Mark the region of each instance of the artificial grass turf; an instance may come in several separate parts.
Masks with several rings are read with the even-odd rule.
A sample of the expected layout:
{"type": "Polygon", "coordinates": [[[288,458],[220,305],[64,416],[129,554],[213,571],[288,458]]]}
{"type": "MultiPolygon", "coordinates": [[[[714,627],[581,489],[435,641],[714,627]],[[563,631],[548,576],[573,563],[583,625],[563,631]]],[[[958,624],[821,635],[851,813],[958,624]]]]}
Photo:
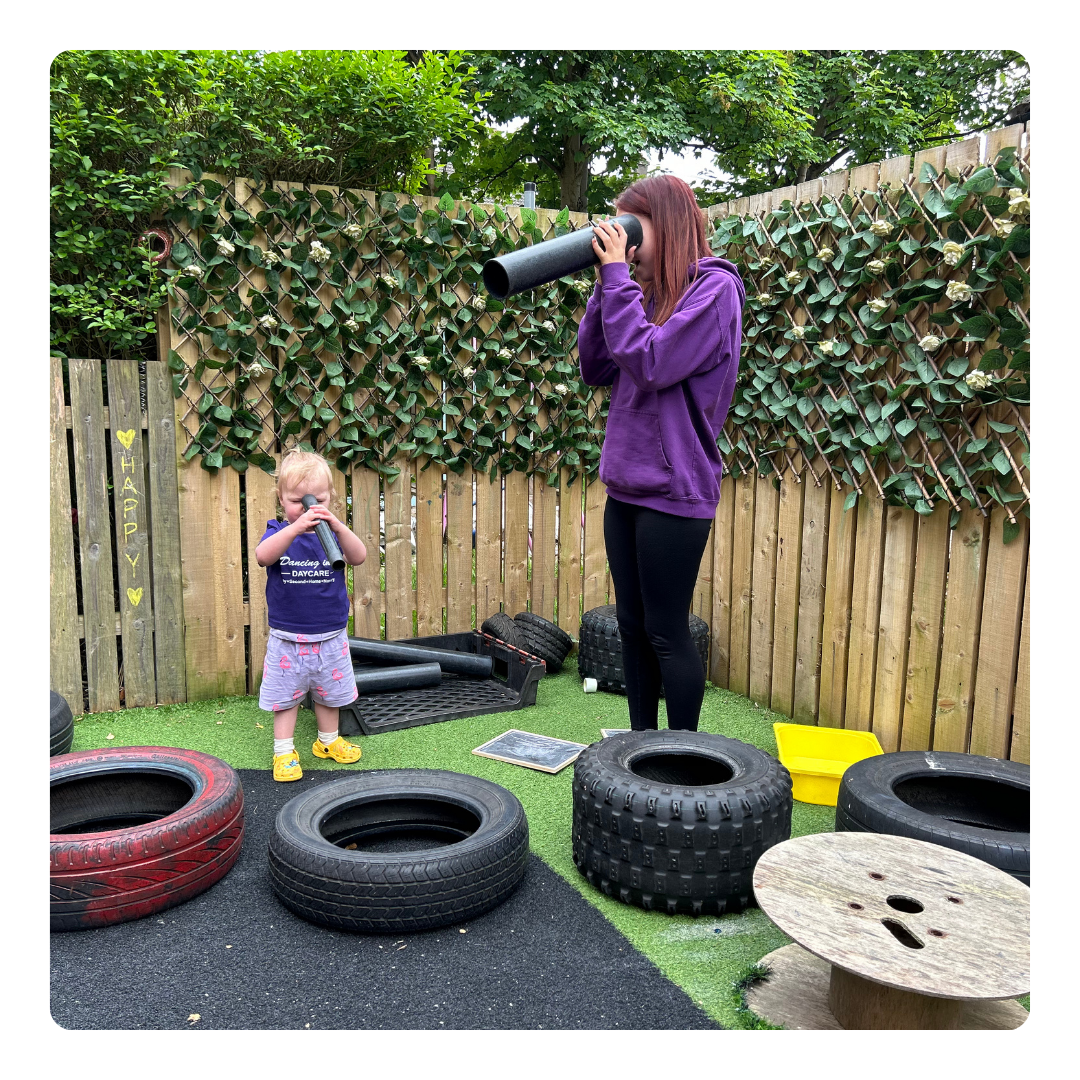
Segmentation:
{"type": "MultiPolygon", "coordinates": [[[[571,842],[573,765],[553,775],[473,755],[471,750],[511,727],[587,744],[602,738],[600,728],[629,728],[625,697],[603,693],[584,695],[573,655],[558,675],[546,676],[539,685],[536,706],[512,712],[463,719],[354,739],[365,753],[358,765],[346,766],[313,758],[310,747],[316,736],[315,714],[301,709],[295,740],[303,770],[379,768],[438,768],[480,776],[505,786],[521,800],[529,821],[531,850],[593,905],[641,952],[724,1028],[752,1026],[755,1019],[744,1011],[737,986],[760,957],[790,941],[758,908],[720,917],[671,916],[622,904],[591,887],[573,864],[571,842]]],[[[73,752],[110,746],[160,745],[195,749],[221,758],[236,768],[269,768],[272,754],[272,720],[253,697],[233,697],[201,702],[86,715],[75,722],[73,752]]],[[[776,755],[772,723],[788,720],[732,692],[707,685],[699,729],[739,739],[776,755]]],[[[834,808],[794,802],[792,836],[833,829],[834,808]]],[[[661,726],[667,723],[661,701],[661,726]]]]}

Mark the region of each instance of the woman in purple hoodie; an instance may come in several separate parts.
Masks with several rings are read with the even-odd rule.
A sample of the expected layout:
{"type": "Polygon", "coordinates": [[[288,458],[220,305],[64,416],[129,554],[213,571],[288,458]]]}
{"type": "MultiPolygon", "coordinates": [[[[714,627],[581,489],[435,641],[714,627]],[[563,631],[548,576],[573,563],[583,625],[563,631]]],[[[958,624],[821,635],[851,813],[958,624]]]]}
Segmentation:
{"type": "Polygon", "coordinates": [[[744,286],[733,263],[711,256],[705,237],[704,216],[687,184],[674,176],[659,175],[633,183],[616,199],[616,213],[635,215],[642,222],[642,243],[627,250],[625,229],[611,221],[594,226],[593,246],[600,261],[598,280],[579,326],[578,345],[581,375],[587,384],[612,387],[599,476],[606,486],[605,540],[615,593],[632,730],[657,729],[660,686],[664,683],[669,729],[696,730],[704,691],[704,672],[687,624],[694,586],[719,498],[722,463],[716,440],[725,422],[739,366],[744,286]]]}

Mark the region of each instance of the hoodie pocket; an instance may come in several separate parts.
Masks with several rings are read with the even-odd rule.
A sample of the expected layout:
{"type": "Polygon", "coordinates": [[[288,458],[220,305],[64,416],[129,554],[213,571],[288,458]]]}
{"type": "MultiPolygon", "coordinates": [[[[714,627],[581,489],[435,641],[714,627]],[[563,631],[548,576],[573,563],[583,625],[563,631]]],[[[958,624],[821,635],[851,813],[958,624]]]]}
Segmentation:
{"type": "Polygon", "coordinates": [[[666,495],[671,491],[672,469],[665,455],[660,435],[659,419],[656,414],[628,409],[619,409],[609,412],[600,466],[600,479],[611,489],[635,495],[666,495]]]}

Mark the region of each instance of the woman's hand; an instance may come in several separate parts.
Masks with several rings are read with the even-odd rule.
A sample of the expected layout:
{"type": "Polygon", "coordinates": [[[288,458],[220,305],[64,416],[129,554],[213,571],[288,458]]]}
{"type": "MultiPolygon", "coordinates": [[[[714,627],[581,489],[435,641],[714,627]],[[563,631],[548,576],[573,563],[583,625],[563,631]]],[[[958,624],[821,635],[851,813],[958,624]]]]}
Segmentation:
{"type": "Polygon", "coordinates": [[[613,263],[630,263],[637,249],[636,245],[627,252],[626,247],[627,235],[622,225],[612,220],[595,224],[593,228],[592,246],[602,265],[613,263]],[[603,238],[603,248],[598,240],[598,236],[603,238]]]}

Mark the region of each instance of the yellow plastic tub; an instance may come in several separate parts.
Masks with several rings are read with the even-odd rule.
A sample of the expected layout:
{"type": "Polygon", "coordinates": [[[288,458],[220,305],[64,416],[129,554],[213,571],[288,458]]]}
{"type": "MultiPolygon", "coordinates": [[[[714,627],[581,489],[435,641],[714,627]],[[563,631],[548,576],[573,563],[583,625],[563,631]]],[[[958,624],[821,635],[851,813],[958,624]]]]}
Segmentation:
{"type": "Polygon", "coordinates": [[[788,723],[774,723],[779,760],[791,773],[793,784],[793,799],[804,802],[832,806],[836,805],[841,777],[848,766],[857,761],[884,753],[875,734],[870,732],[788,723]]]}

